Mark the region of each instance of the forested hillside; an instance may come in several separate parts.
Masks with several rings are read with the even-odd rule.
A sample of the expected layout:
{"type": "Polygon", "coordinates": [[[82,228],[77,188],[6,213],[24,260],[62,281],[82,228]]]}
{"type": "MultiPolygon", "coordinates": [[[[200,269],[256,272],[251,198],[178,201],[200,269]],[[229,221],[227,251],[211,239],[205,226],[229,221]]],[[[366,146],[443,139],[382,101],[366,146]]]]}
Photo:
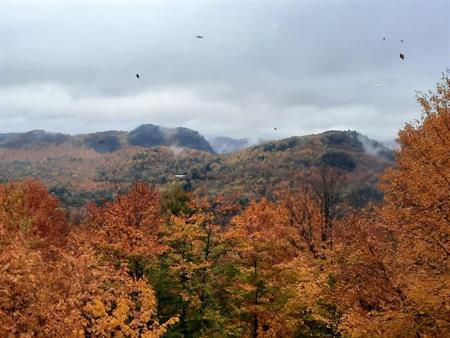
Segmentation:
{"type": "Polygon", "coordinates": [[[398,134],[399,149],[394,160],[390,151],[354,132],[332,132],[271,142],[225,156],[185,149],[124,147],[109,151],[80,148],[78,153],[64,143],[29,149],[15,147],[1,150],[3,182],[0,186],[0,337],[446,337],[450,336],[449,268],[450,240],[450,80],[446,76],[433,94],[418,96],[422,112],[418,121],[405,126],[398,134]],[[100,199],[74,209],[65,208],[48,188],[52,183],[55,195],[65,192],[56,183],[86,189],[108,187],[110,200],[100,199]],[[173,174],[187,174],[179,182],[171,179],[173,174]],[[374,189],[379,172],[381,196],[374,189]],[[10,180],[29,175],[42,179],[10,180]]]}
{"type": "MultiPolygon", "coordinates": [[[[74,137],[71,142],[59,144],[28,143],[20,148],[0,147],[0,179],[4,181],[15,179],[36,178],[44,182],[55,195],[67,206],[80,206],[87,202],[111,196],[114,190],[123,189],[136,180],[143,181],[162,187],[177,180],[175,175],[184,175],[181,182],[185,189],[204,196],[221,194],[239,196],[246,201],[256,198],[267,197],[272,198],[277,190],[290,188],[297,189],[308,175],[310,170],[317,166],[326,165],[341,169],[346,175],[346,195],[354,200],[354,204],[361,205],[367,200],[381,198],[381,193],[376,189],[377,177],[386,167],[393,164],[393,151],[376,142],[354,131],[329,131],[322,134],[298,137],[269,142],[229,154],[220,155],[179,146],[150,145],[144,144],[131,146],[123,141],[127,134],[118,132],[109,132],[97,133],[81,137],[74,137]],[[122,141],[112,142],[113,138],[122,141]]],[[[129,136],[135,137],[136,133],[132,131],[129,136]]],[[[141,127],[136,129],[140,133],[141,127]]]]}

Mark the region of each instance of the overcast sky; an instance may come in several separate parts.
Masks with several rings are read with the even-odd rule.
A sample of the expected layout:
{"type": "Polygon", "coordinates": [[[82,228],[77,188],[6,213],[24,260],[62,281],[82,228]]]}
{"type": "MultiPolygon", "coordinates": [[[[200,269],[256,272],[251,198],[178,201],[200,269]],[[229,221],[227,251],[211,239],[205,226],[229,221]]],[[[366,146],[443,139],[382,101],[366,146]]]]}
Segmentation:
{"type": "Polygon", "coordinates": [[[78,133],[113,129],[130,130],[143,123],[151,123],[170,127],[183,126],[195,129],[206,135],[224,135],[238,137],[278,138],[319,132],[331,129],[354,129],[383,141],[392,140],[404,123],[419,117],[419,109],[415,99],[415,91],[432,89],[450,63],[450,1],[234,1],[230,2],[196,1],[160,2],[138,1],[119,2],[67,1],[25,2],[0,0],[0,132],[14,132],[41,129],[71,133],[78,133]],[[405,61],[399,58],[399,53],[405,53],[405,61]],[[203,35],[205,39],[197,39],[195,35],[203,35]]]}

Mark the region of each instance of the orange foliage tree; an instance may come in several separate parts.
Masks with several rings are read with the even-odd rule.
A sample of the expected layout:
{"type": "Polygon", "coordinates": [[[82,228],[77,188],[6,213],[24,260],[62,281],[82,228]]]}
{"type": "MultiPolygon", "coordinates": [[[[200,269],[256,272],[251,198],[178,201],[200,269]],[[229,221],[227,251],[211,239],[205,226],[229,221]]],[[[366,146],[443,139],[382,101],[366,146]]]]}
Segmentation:
{"type": "Polygon", "coordinates": [[[419,93],[418,99],[423,111],[421,119],[414,124],[408,124],[399,134],[398,142],[401,147],[397,155],[397,166],[386,173],[384,187],[386,204],[382,211],[384,224],[397,233],[398,239],[397,259],[403,261],[405,267],[401,272],[401,277],[408,300],[414,304],[414,313],[417,332],[429,332],[441,335],[443,331],[450,333],[450,305],[448,297],[450,290],[449,280],[450,276],[449,264],[450,252],[450,80],[447,74],[438,85],[435,93],[423,94],[419,93]]]}
{"type": "Polygon", "coordinates": [[[406,334],[405,328],[412,319],[408,312],[408,304],[401,281],[398,277],[404,272],[404,262],[397,260],[398,239],[394,231],[384,225],[379,208],[369,208],[363,211],[347,215],[343,221],[339,230],[338,242],[332,256],[336,265],[337,273],[337,286],[338,304],[346,311],[343,320],[343,326],[345,330],[355,336],[400,336],[406,334]]]}
{"type": "Polygon", "coordinates": [[[111,202],[107,202],[100,206],[93,204],[89,205],[88,209],[91,221],[95,227],[95,235],[99,246],[110,254],[122,258],[137,256],[152,256],[164,248],[157,243],[157,236],[162,223],[160,207],[159,191],[142,182],[136,182],[127,194],[118,195],[115,201],[111,202]]]}
{"type": "Polygon", "coordinates": [[[397,166],[386,171],[382,186],[386,198],[380,207],[370,209],[358,215],[352,215],[343,222],[346,226],[342,229],[340,246],[338,252],[340,275],[341,301],[349,307],[344,321],[351,333],[357,336],[377,335],[388,336],[442,337],[450,335],[450,305],[448,296],[450,292],[449,278],[450,232],[450,84],[448,76],[444,76],[435,93],[419,94],[418,100],[423,110],[422,118],[413,124],[408,124],[399,133],[400,149],[397,153],[397,166]]]}
{"type": "Polygon", "coordinates": [[[92,231],[87,227],[78,227],[70,230],[65,226],[64,213],[58,209],[57,201],[47,193],[43,185],[33,181],[26,182],[8,184],[0,188],[0,336],[39,336],[108,337],[117,336],[140,337],[159,337],[178,319],[174,316],[163,324],[159,323],[156,311],[157,305],[153,290],[146,279],[136,279],[124,264],[117,267],[98,255],[97,242],[93,240],[92,231]],[[53,246],[49,239],[57,243],[63,242],[65,246],[53,246]]]}
{"type": "Polygon", "coordinates": [[[20,230],[35,239],[42,239],[40,244],[57,244],[57,242],[63,240],[68,228],[65,219],[65,212],[59,208],[57,199],[50,194],[42,183],[34,180],[28,180],[20,182],[13,182],[0,185],[0,222],[7,231],[18,231],[20,230]]]}
{"type": "Polygon", "coordinates": [[[399,134],[398,142],[401,148],[397,155],[397,167],[386,172],[384,188],[386,201],[391,208],[392,212],[386,214],[387,220],[392,224],[396,224],[399,231],[408,238],[412,239],[417,242],[416,250],[433,254],[437,260],[447,259],[450,254],[450,231],[449,227],[450,219],[450,88],[450,82],[448,75],[437,87],[437,91],[428,95],[421,94],[418,98],[423,110],[422,119],[415,124],[408,124],[399,134]]]}
{"type": "Polygon", "coordinates": [[[286,265],[293,257],[294,253],[286,232],[287,227],[286,222],[287,218],[282,209],[264,199],[260,202],[251,204],[242,214],[233,219],[224,238],[229,244],[228,259],[234,265],[237,270],[230,287],[237,303],[241,319],[247,324],[243,334],[249,333],[253,337],[282,333],[283,323],[282,315],[279,311],[283,306],[289,291],[287,280],[289,271],[286,265]]]}

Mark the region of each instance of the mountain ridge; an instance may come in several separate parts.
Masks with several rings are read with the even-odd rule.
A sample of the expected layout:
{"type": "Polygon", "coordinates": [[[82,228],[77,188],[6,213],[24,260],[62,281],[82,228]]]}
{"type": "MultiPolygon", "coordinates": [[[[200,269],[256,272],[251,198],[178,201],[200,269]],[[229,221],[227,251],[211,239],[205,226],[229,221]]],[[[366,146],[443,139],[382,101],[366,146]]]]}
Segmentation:
{"type": "Polygon", "coordinates": [[[71,135],[62,133],[48,132],[44,130],[33,130],[21,133],[0,133],[0,148],[20,149],[34,147],[44,147],[50,145],[60,145],[64,143],[72,143],[74,146],[90,148],[98,152],[112,152],[120,149],[126,146],[139,146],[144,147],[163,146],[179,146],[213,153],[214,150],[205,138],[197,131],[184,127],[170,128],[149,124],[142,124],[129,132],[113,130],[71,135]]]}
{"type": "MultiPolygon", "coordinates": [[[[204,136],[197,131],[186,127],[177,127],[171,128],[150,124],[142,124],[130,131],[114,130],[99,131],[90,133],[69,134],[58,132],[50,132],[39,129],[22,132],[0,133],[0,148],[7,148],[16,149],[47,146],[52,144],[57,145],[68,142],[78,147],[87,147],[101,153],[106,152],[112,152],[120,149],[125,146],[140,146],[145,148],[157,146],[175,146],[182,147],[219,154],[229,154],[258,145],[277,141],[248,138],[235,138],[227,136],[204,136]]],[[[373,140],[356,131],[349,131],[330,130],[318,134],[324,134],[332,132],[356,132],[360,143],[369,151],[379,151],[379,149],[392,149],[381,142],[373,140]]],[[[311,135],[302,135],[300,136],[292,136],[280,140],[298,137],[307,137],[311,135]]]]}
{"type": "Polygon", "coordinates": [[[151,124],[143,124],[128,132],[124,131],[112,130],[81,134],[72,135],[55,132],[48,132],[44,130],[32,130],[21,133],[0,133],[0,148],[19,149],[25,149],[35,147],[43,147],[51,145],[60,145],[64,143],[70,143],[77,147],[87,147],[101,153],[115,151],[125,146],[139,146],[144,147],[163,146],[179,146],[213,153],[214,151],[211,146],[205,138],[197,131],[185,127],[170,128],[158,126],[151,124]]]}
{"type": "MultiPolygon", "coordinates": [[[[322,133],[270,141],[226,154],[219,154],[208,151],[184,147],[176,140],[167,144],[153,146],[155,139],[134,139],[136,143],[150,142],[144,146],[127,144],[130,133],[121,131],[110,131],[73,136],[68,142],[41,143],[43,132],[37,132],[39,146],[33,147],[32,142],[23,147],[0,147],[0,181],[17,180],[29,177],[39,179],[59,194],[83,194],[68,200],[75,201],[92,199],[94,191],[111,191],[117,184],[126,186],[138,179],[159,186],[181,180],[176,175],[184,174],[182,181],[186,183],[190,190],[203,194],[225,194],[242,195],[249,199],[269,196],[278,190],[298,185],[301,175],[322,165],[337,167],[348,175],[348,191],[361,190],[368,196],[379,196],[377,190],[378,176],[386,167],[394,164],[394,152],[379,142],[373,140],[355,131],[332,131],[322,133]]],[[[201,135],[193,132],[192,136],[201,135]]]]}

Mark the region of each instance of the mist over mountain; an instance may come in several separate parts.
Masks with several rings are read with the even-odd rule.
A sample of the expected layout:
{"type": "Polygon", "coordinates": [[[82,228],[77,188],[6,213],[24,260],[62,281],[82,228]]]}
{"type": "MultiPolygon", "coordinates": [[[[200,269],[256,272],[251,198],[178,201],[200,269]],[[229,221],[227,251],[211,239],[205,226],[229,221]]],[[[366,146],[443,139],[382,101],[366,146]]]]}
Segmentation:
{"type": "Polygon", "coordinates": [[[260,139],[244,138],[240,138],[238,139],[230,137],[224,136],[212,136],[207,138],[208,141],[215,152],[221,154],[226,154],[241,150],[249,147],[264,142],[260,139]]]}

